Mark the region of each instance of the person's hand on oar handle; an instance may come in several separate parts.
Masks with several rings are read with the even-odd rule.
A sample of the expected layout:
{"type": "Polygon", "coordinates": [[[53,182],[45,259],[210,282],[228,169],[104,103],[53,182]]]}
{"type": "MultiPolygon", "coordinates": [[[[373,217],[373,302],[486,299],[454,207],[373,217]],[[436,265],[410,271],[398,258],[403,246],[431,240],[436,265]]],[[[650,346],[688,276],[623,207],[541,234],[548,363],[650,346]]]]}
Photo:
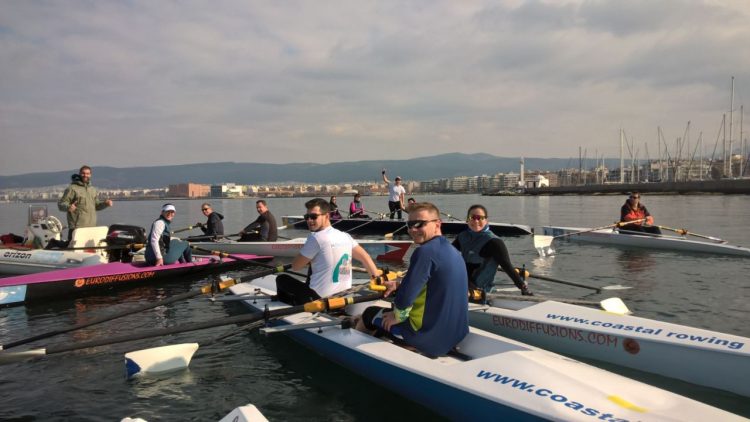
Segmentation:
{"type": "Polygon", "coordinates": [[[403,276],[403,273],[399,272],[394,272],[387,270],[378,269],[378,276],[375,277],[371,277],[369,287],[372,291],[380,291],[384,292],[384,297],[387,297],[396,290],[400,284],[397,279],[403,276]]]}
{"type": "Polygon", "coordinates": [[[530,275],[530,274],[525,268],[515,268],[516,273],[518,273],[523,281],[523,284],[518,288],[521,290],[521,294],[524,296],[533,296],[534,294],[530,290],[527,283],[526,284],[526,280],[530,275]]]}

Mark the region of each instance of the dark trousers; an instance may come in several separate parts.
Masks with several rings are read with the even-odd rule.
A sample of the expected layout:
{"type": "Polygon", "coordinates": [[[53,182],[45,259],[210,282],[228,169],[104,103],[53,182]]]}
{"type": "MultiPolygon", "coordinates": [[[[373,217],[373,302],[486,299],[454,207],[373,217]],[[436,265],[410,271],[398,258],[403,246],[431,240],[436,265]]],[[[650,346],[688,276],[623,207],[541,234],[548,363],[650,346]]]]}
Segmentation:
{"type": "Polygon", "coordinates": [[[388,204],[390,212],[390,219],[394,219],[394,215],[397,213],[399,221],[401,218],[402,220],[402,213],[401,202],[399,201],[389,201],[388,204]]]}
{"type": "Polygon", "coordinates": [[[321,298],[320,296],[303,281],[297,279],[287,274],[282,273],[277,276],[276,281],[277,294],[278,300],[293,306],[301,305],[321,298]]]}

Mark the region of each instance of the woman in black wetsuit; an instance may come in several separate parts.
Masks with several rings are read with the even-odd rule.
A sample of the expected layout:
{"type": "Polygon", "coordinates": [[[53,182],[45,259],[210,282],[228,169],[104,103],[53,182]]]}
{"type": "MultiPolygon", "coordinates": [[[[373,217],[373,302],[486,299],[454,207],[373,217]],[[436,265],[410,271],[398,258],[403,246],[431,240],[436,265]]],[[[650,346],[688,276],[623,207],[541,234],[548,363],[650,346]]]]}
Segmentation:
{"type": "Polygon", "coordinates": [[[478,288],[486,293],[491,290],[498,265],[505,271],[521,291],[522,295],[533,295],[528,286],[515,269],[510,260],[508,251],[503,241],[491,232],[488,225],[488,214],[485,207],[477,204],[470,207],[467,213],[468,228],[459,234],[452,244],[462,255],[466,264],[469,282],[469,289],[478,288]]]}

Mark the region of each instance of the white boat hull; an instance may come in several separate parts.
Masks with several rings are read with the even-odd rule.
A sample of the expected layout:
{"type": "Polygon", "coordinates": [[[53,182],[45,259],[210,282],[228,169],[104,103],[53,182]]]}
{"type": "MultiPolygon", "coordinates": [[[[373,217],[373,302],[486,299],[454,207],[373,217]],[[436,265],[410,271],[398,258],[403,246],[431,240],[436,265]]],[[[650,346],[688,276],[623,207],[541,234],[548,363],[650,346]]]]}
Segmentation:
{"type": "Polygon", "coordinates": [[[750,339],[743,337],[627,315],[619,315],[585,307],[550,301],[540,303],[518,302],[508,307],[521,308],[517,310],[491,306],[470,305],[469,319],[471,325],[494,333],[559,353],[577,357],[597,360],[727,391],[750,397],[750,351],[750,339]]]}
{"type": "Polygon", "coordinates": [[[97,253],[93,253],[78,251],[65,251],[55,250],[33,249],[0,248],[0,274],[24,275],[67,268],[75,268],[85,266],[96,265],[107,262],[105,257],[97,253]]]}
{"type": "MultiPolygon", "coordinates": [[[[191,242],[192,245],[202,249],[215,250],[231,254],[252,254],[265,256],[288,257],[295,257],[299,252],[305,242],[306,238],[296,238],[291,240],[272,242],[241,242],[229,241],[207,242],[191,242]]],[[[408,250],[413,245],[413,241],[356,239],[357,243],[364,248],[373,259],[384,261],[402,261],[408,250]]]]}
{"type": "MultiPolygon", "coordinates": [[[[618,420],[742,420],[738,416],[654,387],[607,372],[589,365],[472,327],[469,334],[458,346],[464,358],[445,356],[433,359],[381,339],[347,328],[331,326],[323,328],[291,330],[287,334],[325,356],[362,375],[449,418],[456,420],[529,420],[590,421],[594,418],[618,420]]],[[[231,287],[234,294],[255,295],[261,293],[271,295],[275,293],[273,276],[231,287]]],[[[329,316],[300,313],[275,321],[282,324],[297,324],[331,320],[329,316]]],[[[244,300],[245,305],[256,311],[263,310],[266,304],[271,311],[288,305],[269,300],[244,300]]],[[[365,303],[347,311],[357,314],[369,304],[365,303]]]]}
{"type": "MultiPolygon", "coordinates": [[[[750,257],[750,248],[736,246],[724,243],[696,240],[683,236],[635,234],[621,234],[611,229],[602,229],[568,236],[555,240],[555,243],[564,240],[576,241],[607,245],[612,245],[633,248],[643,248],[718,254],[743,256],[750,257]]],[[[543,226],[543,234],[547,236],[556,236],[589,230],[585,228],[549,226],[543,226]]]]}

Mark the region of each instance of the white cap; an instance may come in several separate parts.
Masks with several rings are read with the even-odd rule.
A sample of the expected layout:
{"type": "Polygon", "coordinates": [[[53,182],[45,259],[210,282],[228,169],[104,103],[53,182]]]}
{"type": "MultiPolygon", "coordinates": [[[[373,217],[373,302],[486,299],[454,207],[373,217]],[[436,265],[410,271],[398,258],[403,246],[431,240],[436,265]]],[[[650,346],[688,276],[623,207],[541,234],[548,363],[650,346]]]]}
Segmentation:
{"type": "Polygon", "coordinates": [[[176,209],[174,205],[170,204],[165,204],[162,208],[161,212],[173,211],[176,212],[176,209]]]}

